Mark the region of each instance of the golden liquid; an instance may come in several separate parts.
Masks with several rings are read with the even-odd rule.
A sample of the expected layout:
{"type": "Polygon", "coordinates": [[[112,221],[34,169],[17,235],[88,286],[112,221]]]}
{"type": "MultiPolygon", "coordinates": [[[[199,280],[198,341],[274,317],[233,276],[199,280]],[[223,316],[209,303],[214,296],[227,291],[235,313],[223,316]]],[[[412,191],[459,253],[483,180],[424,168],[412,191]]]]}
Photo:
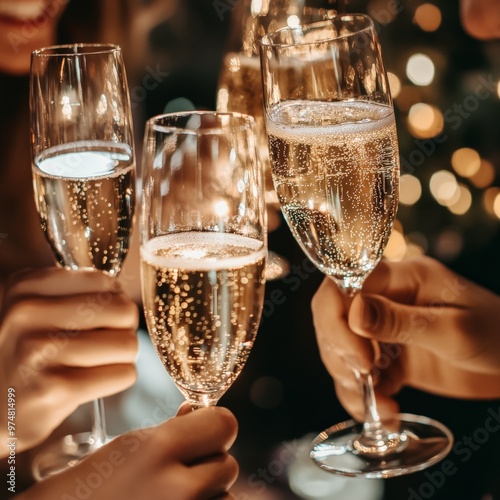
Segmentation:
{"type": "Polygon", "coordinates": [[[187,232],[158,237],[149,241],[141,250],[143,297],[146,319],[151,339],[161,360],[172,378],[187,398],[202,405],[215,404],[242,370],[253,344],[260,320],[264,294],[264,284],[265,251],[261,242],[251,238],[231,234],[202,232],[187,232]]]}
{"type": "Polygon", "coordinates": [[[265,127],[263,96],[260,68],[260,61],[258,56],[249,57],[243,54],[232,52],[225,56],[220,77],[217,104],[217,110],[224,112],[237,112],[253,116],[256,122],[257,136],[257,144],[260,160],[265,173],[266,187],[266,201],[270,203],[275,202],[275,197],[270,170],[269,152],[265,127]]]}
{"type": "Polygon", "coordinates": [[[129,151],[118,148],[113,144],[106,147],[104,143],[89,143],[82,151],[82,146],[68,147],[47,153],[33,166],[35,198],[42,226],[58,262],[63,266],[74,269],[99,269],[115,276],[120,270],[122,263],[128,251],[134,209],[135,175],[133,160],[129,151]]]}
{"type": "Polygon", "coordinates": [[[294,235],[309,258],[324,272],[341,280],[347,277],[363,277],[373,269],[381,257],[390,235],[397,208],[399,173],[399,161],[395,121],[392,109],[386,106],[364,102],[349,102],[288,101],[271,109],[268,129],[272,172],[275,186],[283,213],[294,235]]]}

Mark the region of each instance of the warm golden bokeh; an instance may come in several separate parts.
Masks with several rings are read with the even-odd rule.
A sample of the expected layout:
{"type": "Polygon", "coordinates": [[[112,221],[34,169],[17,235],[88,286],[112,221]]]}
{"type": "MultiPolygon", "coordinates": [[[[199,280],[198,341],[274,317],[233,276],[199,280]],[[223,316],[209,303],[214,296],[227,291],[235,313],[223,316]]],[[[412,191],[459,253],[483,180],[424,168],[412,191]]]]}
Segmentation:
{"type": "Polygon", "coordinates": [[[406,73],[411,82],[420,86],[426,86],[431,84],[435,75],[435,66],[432,60],[427,54],[417,53],[409,57],[406,67],[406,73]]]}
{"type": "Polygon", "coordinates": [[[442,132],[444,125],[444,120],[442,112],[437,107],[424,103],[417,103],[410,108],[408,116],[408,128],[410,132],[414,137],[423,139],[435,137],[442,132]]]}
{"type": "Polygon", "coordinates": [[[472,196],[470,191],[468,187],[459,183],[458,188],[458,198],[455,202],[448,205],[448,209],[455,215],[462,215],[466,213],[470,208],[472,204],[472,196]]]}
{"type": "Polygon", "coordinates": [[[415,11],[413,19],[414,23],[418,25],[422,30],[428,32],[432,32],[437,30],[441,24],[442,20],[442,15],[440,9],[436,5],[429,3],[426,3],[419,5],[415,11]]]}
{"type": "Polygon", "coordinates": [[[463,177],[469,178],[475,175],[479,170],[481,166],[481,159],[479,154],[476,150],[469,148],[460,148],[453,153],[451,161],[453,167],[456,172],[463,177]]]}
{"type": "Polygon", "coordinates": [[[491,185],[494,180],[495,176],[495,170],[491,162],[485,159],[481,159],[480,167],[476,173],[470,177],[470,180],[475,187],[480,188],[485,188],[491,185]]]}
{"type": "Polygon", "coordinates": [[[397,98],[400,94],[401,90],[401,82],[400,80],[394,73],[388,72],[387,75],[390,89],[393,99],[397,98]]]}
{"type": "Polygon", "coordinates": [[[399,202],[404,205],[412,205],[416,203],[420,198],[422,193],[422,189],[421,184],[418,178],[414,176],[409,174],[405,174],[400,177],[400,185],[399,202]]]}

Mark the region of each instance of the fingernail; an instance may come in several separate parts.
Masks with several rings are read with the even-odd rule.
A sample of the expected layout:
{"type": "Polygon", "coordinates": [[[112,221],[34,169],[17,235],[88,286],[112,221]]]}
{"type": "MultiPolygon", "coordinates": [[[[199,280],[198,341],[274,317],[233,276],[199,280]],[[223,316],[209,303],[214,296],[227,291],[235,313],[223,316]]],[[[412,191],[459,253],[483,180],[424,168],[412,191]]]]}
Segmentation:
{"type": "Polygon", "coordinates": [[[368,329],[374,328],[377,324],[379,317],[379,306],[378,301],[372,299],[368,297],[363,297],[362,320],[362,324],[363,328],[368,329]]]}

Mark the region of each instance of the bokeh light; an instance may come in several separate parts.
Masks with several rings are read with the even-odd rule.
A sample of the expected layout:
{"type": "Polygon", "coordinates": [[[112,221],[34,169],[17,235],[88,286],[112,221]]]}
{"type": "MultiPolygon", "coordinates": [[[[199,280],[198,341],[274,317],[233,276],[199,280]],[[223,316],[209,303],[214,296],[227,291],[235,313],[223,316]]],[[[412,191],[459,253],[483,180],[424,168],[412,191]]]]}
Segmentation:
{"type": "Polygon", "coordinates": [[[238,56],[232,56],[229,61],[228,64],[228,68],[230,72],[237,72],[240,70],[241,64],[240,60],[238,56]]]}
{"type": "Polygon", "coordinates": [[[469,148],[460,148],[453,153],[451,161],[453,167],[456,172],[463,177],[467,177],[466,178],[474,176],[479,170],[481,166],[481,159],[479,153],[473,149],[469,148]]]}
{"type": "Polygon", "coordinates": [[[470,180],[475,187],[479,188],[483,188],[487,187],[491,185],[495,177],[495,170],[491,162],[485,159],[481,159],[480,167],[476,173],[470,177],[470,180]]]}
{"type": "Polygon", "coordinates": [[[458,198],[455,202],[450,204],[448,208],[453,214],[458,215],[462,215],[466,213],[470,208],[472,204],[472,196],[470,191],[468,187],[459,183],[458,188],[458,198]]]}
{"type": "Polygon", "coordinates": [[[290,15],[287,19],[287,25],[292,28],[296,27],[300,25],[300,20],[298,16],[296,15],[290,15]]]}
{"type": "Polygon", "coordinates": [[[437,30],[441,24],[442,19],[442,15],[440,9],[436,5],[429,3],[426,3],[419,5],[415,11],[413,19],[414,23],[418,25],[422,30],[428,32],[432,32],[437,30]]]}
{"type": "Polygon", "coordinates": [[[494,214],[500,219],[500,194],[497,194],[497,195],[494,200],[493,207],[494,214]]]}
{"type": "Polygon", "coordinates": [[[411,56],[407,62],[406,71],[407,76],[415,85],[426,86],[432,83],[435,73],[435,66],[429,56],[421,53],[416,53],[411,56]]]}
{"type": "Polygon", "coordinates": [[[436,136],[442,132],[444,125],[444,120],[443,115],[437,107],[423,103],[417,103],[410,108],[408,116],[408,129],[413,136],[419,138],[431,138],[436,136]]]}
{"type": "Polygon", "coordinates": [[[254,17],[255,17],[262,14],[263,12],[263,0],[251,0],[251,12],[254,17]]]}
{"type": "Polygon", "coordinates": [[[460,195],[460,190],[456,178],[451,172],[445,170],[441,170],[434,173],[430,180],[430,189],[431,193],[439,204],[449,207],[458,202],[460,195]]]}
{"type": "Polygon", "coordinates": [[[441,232],[437,239],[435,248],[435,252],[438,258],[445,260],[449,260],[454,258],[459,255],[462,250],[463,246],[463,238],[459,231],[455,228],[450,228],[441,232]]]}
{"type": "Polygon", "coordinates": [[[416,203],[420,198],[422,193],[422,188],[419,179],[414,176],[409,174],[405,174],[400,177],[400,183],[399,202],[404,205],[412,205],[416,203]]]}
{"type": "Polygon", "coordinates": [[[401,82],[399,78],[394,73],[388,72],[387,71],[387,75],[391,94],[394,99],[398,97],[401,91],[401,82]]]}
{"type": "Polygon", "coordinates": [[[495,206],[495,201],[497,197],[500,193],[500,188],[496,187],[492,187],[485,190],[483,194],[482,200],[483,206],[487,213],[493,216],[495,215],[494,204],[495,206]]]}

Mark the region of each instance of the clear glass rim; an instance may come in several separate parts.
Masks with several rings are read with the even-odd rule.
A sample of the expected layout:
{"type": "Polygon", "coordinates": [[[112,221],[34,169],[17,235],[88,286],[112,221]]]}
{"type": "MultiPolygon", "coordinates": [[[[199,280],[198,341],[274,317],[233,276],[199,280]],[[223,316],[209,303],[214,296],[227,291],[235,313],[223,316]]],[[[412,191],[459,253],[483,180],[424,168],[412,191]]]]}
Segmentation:
{"type": "Polygon", "coordinates": [[[47,46],[33,51],[32,54],[33,57],[69,57],[87,55],[92,55],[107,54],[115,52],[120,53],[121,49],[119,45],[108,43],[75,43],[73,44],[67,44],[47,46]]]}
{"type": "Polygon", "coordinates": [[[372,19],[366,14],[344,14],[324,20],[312,23],[303,24],[292,27],[288,26],[268,33],[261,38],[260,43],[261,47],[283,47],[316,45],[316,44],[330,41],[332,42],[352,37],[366,32],[367,33],[374,29],[374,24],[372,19]],[[345,33],[335,36],[325,37],[310,41],[302,41],[291,43],[286,43],[275,40],[281,33],[289,32],[309,30],[330,26],[337,20],[348,22],[356,19],[365,21],[366,25],[349,33],[345,33]]]}
{"type": "Polygon", "coordinates": [[[231,126],[242,130],[246,129],[250,129],[254,130],[255,124],[255,120],[251,115],[235,112],[201,111],[185,111],[181,112],[166,113],[154,116],[146,121],[146,129],[162,133],[179,133],[196,136],[207,135],[218,135],[228,132],[228,127],[215,124],[209,126],[197,128],[192,128],[180,125],[169,124],[161,123],[167,119],[180,118],[186,118],[198,116],[201,117],[205,116],[217,118],[222,117],[228,117],[231,122],[231,126]]]}

